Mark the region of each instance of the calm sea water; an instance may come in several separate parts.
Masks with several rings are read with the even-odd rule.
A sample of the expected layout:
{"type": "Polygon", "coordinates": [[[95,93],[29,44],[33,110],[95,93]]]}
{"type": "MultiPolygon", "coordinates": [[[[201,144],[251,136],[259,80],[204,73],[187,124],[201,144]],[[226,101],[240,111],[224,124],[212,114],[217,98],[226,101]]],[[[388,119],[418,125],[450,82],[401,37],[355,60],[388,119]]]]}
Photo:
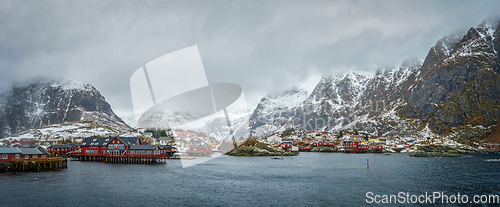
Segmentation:
{"type": "Polygon", "coordinates": [[[353,206],[366,205],[366,192],[372,192],[379,195],[406,192],[413,194],[431,193],[437,191],[452,194],[472,195],[479,194],[500,194],[500,154],[477,155],[453,158],[413,158],[403,154],[382,155],[378,154],[352,154],[302,153],[296,157],[286,157],[282,160],[275,160],[268,157],[237,157],[223,156],[189,168],[182,168],[179,160],[169,160],[167,164],[151,165],[133,165],[90,162],[70,161],[66,170],[41,173],[34,172],[24,173],[0,173],[0,206],[353,206]],[[370,159],[370,169],[366,168],[366,159],[370,159]]]}

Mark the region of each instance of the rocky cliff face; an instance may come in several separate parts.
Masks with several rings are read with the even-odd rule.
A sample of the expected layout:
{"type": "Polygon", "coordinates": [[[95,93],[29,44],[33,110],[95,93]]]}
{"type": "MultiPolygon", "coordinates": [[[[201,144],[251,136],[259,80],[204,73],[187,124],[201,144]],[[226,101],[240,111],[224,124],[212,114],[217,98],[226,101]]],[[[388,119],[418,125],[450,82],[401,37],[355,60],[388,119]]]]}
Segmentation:
{"type": "Polygon", "coordinates": [[[0,138],[38,127],[53,124],[75,121],[90,121],[125,128],[129,128],[112,110],[110,106],[100,92],[92,86],[88,84],[79,83],[74,81],[40,81],[16,86],[0,95],[0,138]]]}
{"type": "MultiPolygon", "coordinates": [[[[427,56],[426,61],[434,64],[422,65],[422,77],[414,85],[406,100],[407,104],[401,111],[401,116],[420,119],[422,123],[428,123],[432,130],[440,134],[446,134],[454,127],[469,125],[494,125],[500,116],[500,65],[498,49],[499,24],[493,25],[485,23],[471,29],[445,53],[437,58],[434,54],[427,56]],[[434,58],[440,61],[433,62],[434,58]]],[[[435,45],[428,54],[432,53],[439,45],[435,45]]]]}
{"type": "Polygon", "coordinates": [[[291,122],[291,118],[300,116],[300,112],[296,110],[297,106],[301,105],[308,96],[309,94],[308,92],[302,89],[292,89],[279,93],[274,93],[262,98],[260,102],[252,114],[249,118],[249,124],[254,133],[254,135],[259,136],[264,135],[270,132],[279,131],[285,127],[291,122]]]}
{"type": "Polygon", "coordinates": [[[279,99],[279,97],[270,96],[263,99],[250,118],[250,126],[255,136],[259,136],[268,134],[288,128],[301,128],[305,130],[327,130],[331,131],[356,128],[371,133],[408,133],[412,131],[425,129],[441,135],[452,132],[454,127],[469,125],[475,126],[480,125],[487,126],[495,124],[500,116],[500,80],[499,43],[500,27],[499,23],[489,24],[484,22],[479,27],[471,28],[465,35],[450,35],[440,40],[430,50],[423,63],[416,61],[405,61],[399,68],[380,69],[372,76],[353,73],[337,76],[324,76],[314,90],[306,99],[298,104],[274,111],[268,109],[264,114],[262,109],[267,108],[272,99],[279,99]],[[269,121],[269,117],[280,122],[269,121]]]}
{"type": "Polygon", "coordinates": [[[275,94],[271,94],[261,100],[261,101],[250,118],[250,126],[253,131],[253,136],[264,136],[277,131],[283,131],[287,128],[303,128],[307,130],[318,129],[328,129],[351,122],[345,118],[350,108],[356,104],[367,83],[369,76],[354,72],[348,74],[327,76],[323,77],[310,94],[303,90],[296,89],[275,94]]]}

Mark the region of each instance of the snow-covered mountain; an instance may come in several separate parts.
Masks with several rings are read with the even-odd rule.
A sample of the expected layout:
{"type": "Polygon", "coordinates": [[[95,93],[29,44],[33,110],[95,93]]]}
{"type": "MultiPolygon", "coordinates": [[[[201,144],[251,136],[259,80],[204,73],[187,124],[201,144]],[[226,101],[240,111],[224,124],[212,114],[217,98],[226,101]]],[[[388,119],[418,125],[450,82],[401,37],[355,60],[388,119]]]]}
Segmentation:
{"type": "Polygon", "coordinates": [[[261,99],[260,103],[259,103],[251,116],[250,115],[249,125],[253,131],[252,130],[253,136],[260,136],[277,131],[283,131],[289,121],[289,118],[295,115],[294,109],[305,101],[309,94],[305,89],[299,89],[295,88],[290,90],[279,93],[273,93],[261,99]]]}
{"type": "Polygon", "coordinates": [[[309,96],[297,102],[293,101],[285,107],[273,107],[289,96],[288,92],[275,96],[268,96],[262,99],[250,118],[250,126],[253,134],[258,137],[291,128],[309,130],[332,131],[357,129],[372,133],[401,134],[418,133],[431,131],[437,134],[447,134],[453,131],[453,127],[469,125],[475,126],[480,125],[488,126],[496,124],[500,116],[500,63],[499,59],[500,39],[500,24],[483,22],[479,27],[471,28],[466,34],[450,35],[440,40],[430,50],[424,61],[416,60],[405,61],[399,68],[380,68],[373,76],[354,72],[341,75],[323,77],[309,96]]]}
{"type": "Polygon", "coordinates": [[[406,99],[407,105],[402,108],[401,116],[420,120],[428,125],[434,131],[441,134],[449,132],[451,128],[468,125],[475,126],[481,125],[486,126],[495,125],[500,117],[500,57],[498,52],[500,48],[500,22],[491,23],[484,22],[477,27],[471,29],[452,46],[442,52],[435,52],[438,45],[432,48],[421,69],[421,73],[413,84],[406,99]]]}
{"type": "Polygon", "coordinates": [[[335,122],[334,118],[345,115],[345,111],[354,105],[359,98],[362,92],[365,90],[366,84],[370,77],[369,75],[355,72],[345,74],[324,76],[319,82],[310,94],[303,90],[295,89],[281,93],[271,94],[261,100],[254,112],[250,118],[250,124],[253,135],[258,137],[270,134],[277,131],[281,132],[288,128],[303,128],[307,130],[316,129],[326,129],[331,127],[325,126],[335,122]]]}
{"type": "Polygon", "coordinates": [[[36,81],[24,84],[14,86],[0,95],[0,138],[12,136],[19,133],[49,125],[54,126],[68,122],[83,124],[90,128],[100,128],[98,127],[113,128],[115,132],[128,132],[133,130],[123,122],[112,110],[109,104],[96,88],[91,85],[68,80],[62,81],[52,81],[36,81]]]}
{"type": "Polygon", "coordinates": [[[233,135],[236,139],[243,138],[247,138],[249,134],[249,125],[248,127],[249,113],[245,110],[228,110],[228,115],[231,126],[229,126],[224,114],[223,111],[218,112],[210,116],[205,117],[186,124],[174,127],[174,129],[189,130],[197,132],[203,134],[207,137],[213,138],[219,142],[231,140],[233,135]]]}
{"type": "Polygon", "coordinates": [[[97,136],[105,137],[114,136],[140,136],[140,133],[134,131],[129,129],[130,128],[125,128],[121,125],[115,125],[106,123],[91,121],[76,121],[74,122],[67,122],[56,124],[45,125],[16,134],[8,136],[4,139],[14,140],[13,139],[29,138],[34,139],[41,141],[51,141],[59,139],[70,140],[77,138],[97,136]]]}
{"type": "Polygon", "coordinates": [[[249,133],[248,127],[249,113],[246,109],[227,109],[229,119],[231,127],[228,124],[223,111],[217,112],[211,115],[202,117],[185,113],[178,113],[166,115],[166,113],[161,111],[149,114],[147,114],[140,119],[142,124],[140,127],[135,117],[125,118],[126,123],[133,127],[150,128],[161,128],[165,129],[169,128],[181,131],[185,130],[198,133],[196,134],[204,134],[207,138],[210,137],[220,142],[225,139],[230,138],[231,130],[233,131],[233,135],[238,138],[241,137],[247,137],[249,133]]]}

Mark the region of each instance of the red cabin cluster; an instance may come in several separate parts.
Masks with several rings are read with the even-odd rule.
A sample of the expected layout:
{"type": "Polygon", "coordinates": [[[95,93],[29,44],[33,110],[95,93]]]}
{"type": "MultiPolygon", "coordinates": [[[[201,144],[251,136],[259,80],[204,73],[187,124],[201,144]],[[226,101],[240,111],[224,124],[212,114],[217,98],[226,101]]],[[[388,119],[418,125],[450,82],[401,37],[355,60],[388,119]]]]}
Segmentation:
{"type": "Polygon", "coordinates": [[[292,148],[292,144],[288,143],[280,143],[279,146],[280,147],[284,149],[287,149],[292,148]]]}
{"type": "Polygon", "coordinates": [[[159,158],[168,157],[172,156],[175,152],[175,148],[170,145],[150,145],[146,142],[141,143],[138,137],[119,137],[97,138],[85,138],[81,143],[79,150],[68,152],[73,157],[85,156],[89,156],[112,157],[140,157],[159,158]]]}
{"type": "Polygon", "coordinates": [[[312,147],[308,145],[309,146],[299,146],[298,149],[300,151],[309,151],[313,149],[313,147],[312,147]]]}
{"type": "Polygon", "coordinates": [[[348,152],[349,151],[357,152],[358,151],[365,151],[369,149],[369,146],[364,144],[360,144],[360,142],[354,141],[345,141],[344,144],[344,150],[348,152]]]}
{"type": "Polygon", "coordinates": [[[13,161],[13,159],[20,159],[29,160],[33,158],[44,158],[48,157],[49,153],[44,149],[40,146],[36,145],[25,145],[21,147],[12,147],[5,145],[0,145],[0,163],[8,163],[13,161]]]}
{"type": "Polygon", "coordinates": [[[310,145],[314,147],[323,146],[335,146],[336,144],[336,143],[329,141],[331,142],[314,142],[310,145]]]}

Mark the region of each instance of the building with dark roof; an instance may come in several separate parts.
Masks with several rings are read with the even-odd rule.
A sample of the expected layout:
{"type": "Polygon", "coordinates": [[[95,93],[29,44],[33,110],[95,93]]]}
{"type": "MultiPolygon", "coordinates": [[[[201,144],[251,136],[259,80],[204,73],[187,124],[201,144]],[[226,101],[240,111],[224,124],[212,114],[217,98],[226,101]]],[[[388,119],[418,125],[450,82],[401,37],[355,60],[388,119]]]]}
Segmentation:
{"type": "Polygon", "coordinates": [[[160,147],[157,145],[134,145],[129,147],[128,153],[130,156],[141,155],[149,155],[160,154],[160,147]]]}
{"type": "Polygon", "coordinates": [[[11,162],[12,159],[19,158],[22,154],[21,150],[19,148],[15,147],[14,148],[9,146],[3,145],[0,148],[0,163],[4,163],[11,162]]]}
{"type": "Polygon", "coordinates": [[[53,156],[57,156],[66,155],[71,151],[72,151],[72,149],[69,145],[65,144],[66,145],[52,145],[49,147],[48,148],[48,152],[52,154],[53,156]]]}
{"type": "Polygon", "coordinates": [[[210,157],[212,152],[212,147],[209,145],[191,145],[190,144],[189,149],[187,152],[188,156],[206,156],[210,157]]]}
{"type": "Polygon", "coordinates": [[[82,155],[101,155],[105,154],[105,149],[109,142],[115,138],[110,137],[104,138],[91,137],[93,138],[86,138],[82,141],[80,146],[82,155]]]}
{"type": "Polygon", "coordinates": [[[21,153],[22,151],[22,156],[24,156],[24,159],[28,160],[32,158],[44,158],[48,156],[45,154],[37,148],[20,148],[21,153]]]}
{"type": "Polygon", "coordinates": [[[81,149],[80,148],[81,143],[69,143],[67,145],[70,147],[70,151],[81,149]]]}
{"type": "Polygon", "coordinates": [[[69,153],[70,156],[79,160],[100,161],[126,163],[152,163],[171,156],[175,153],[175,148],[170,145],[142,145],[138,137],[110,137],[106,138],[87,138],[83,140],[80,146],[81,150],[73,151],[69,153]]]}
{"type": "Polygon", "coordinates": [[[105,148],[106,150],[106,155],[117,156],[124,155],[126,152],[131,146],[140,145],[140,141],[138,137],[115,137],[109,142],[105,148]]]}
{"type": "Polygon", "coordinates": [[[22,138],[19,143],[22,145],[31,145],[35,144],[35,143],[34,139],[26,138],[22,138]]]}

